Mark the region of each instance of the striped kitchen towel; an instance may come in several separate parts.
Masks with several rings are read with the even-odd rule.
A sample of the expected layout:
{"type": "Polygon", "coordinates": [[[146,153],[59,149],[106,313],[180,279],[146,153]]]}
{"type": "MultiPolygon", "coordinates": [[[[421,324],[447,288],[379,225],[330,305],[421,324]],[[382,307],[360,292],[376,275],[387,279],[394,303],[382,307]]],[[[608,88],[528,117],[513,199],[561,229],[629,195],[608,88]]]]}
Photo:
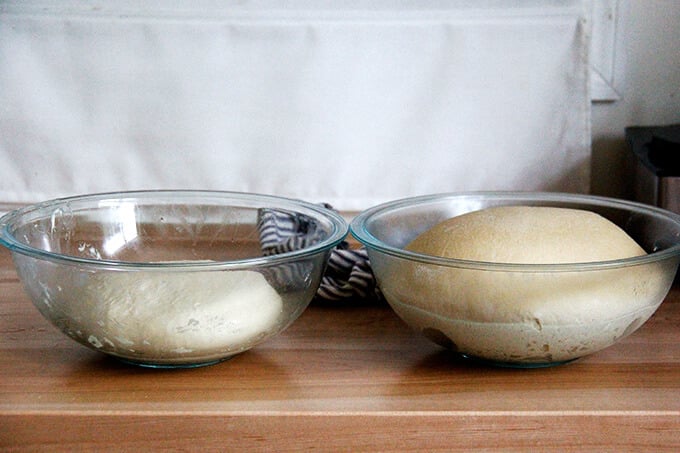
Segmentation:
{"type": "MultiPolygon", "coordinates": [[[[370,265],[366,251],[363,247],[358,249],[352,249],[347,241],[343,241],[331,251],[327,267],[316,295],[320,299],[336,301],[348,299],[374,299],[380,297],[370,265]]],[[[316,230],[316,226],[313,221],[305,216],[280,210],[266,209],[261,209],[259,213],[258,228],[260,243],[263,252],[266,256],[303,248],[320,241],[320,232],[316,230]]],[[[287,274],[305,272],[293,265],[277,270],[277,272],[287,274]]],[[[330,205],[323,203],[324,208],[333,209],[330,205]]],[[[280,274],[278,278],[285,278],[280,274]]]]}

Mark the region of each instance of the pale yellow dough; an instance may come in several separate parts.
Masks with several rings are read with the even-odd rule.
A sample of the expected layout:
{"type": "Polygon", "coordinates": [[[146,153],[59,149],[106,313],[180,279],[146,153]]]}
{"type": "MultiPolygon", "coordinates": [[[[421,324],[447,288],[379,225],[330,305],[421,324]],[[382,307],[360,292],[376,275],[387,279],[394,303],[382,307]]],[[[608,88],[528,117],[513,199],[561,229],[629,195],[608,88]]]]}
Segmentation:
{"type": "MultiPolygon", "coordinates": [[[[604,347],[634,330],[651,315],[662,300],[668,283],[656,263],[614,269],[584,272],[522,272],[433,265],[399,259],[389,270],[391,276],[382,282],[381,289],[394,309],[412,326],[450,342],[458,349],[479,356],[502,361],[543,361],[566,360],[604,347]]],[[[646,252],[621,229],[605,218],[589,211],[547,207],[510,206],[485,209],[445,220],[423,233],[407,246],[407,250],[444,257],[489,262],[534,264],[577,263],[611,260],[642,255],[646,252]]]]}
{"type": "Polygon", "coordinates": [[[551,207],[505,206],[476,211],[443,221],[419,236],[405,248],[410,250],[431,255],[453,258],[500,263],[540,264],[593,262],[626,258],[645,254],[644,250],[626,233],[612,222],[593,212],[583,210],[551,207]]]}
{"type": "Polygon", "coordinates": [[[211,355],[222,357],[231,352],[237,353],[276,328],[282,312],[282,299],[259,272],[247,271],[217,272],[137,272],[105,273],[92,275],[76,294],[71,304],[63,304],[71,311],[69,315],[77,325],[71,327],[71,335],[82,339],[99,349],[127,356],[137,356],[141,359],[185,356],[189,357],[211,355]]]}

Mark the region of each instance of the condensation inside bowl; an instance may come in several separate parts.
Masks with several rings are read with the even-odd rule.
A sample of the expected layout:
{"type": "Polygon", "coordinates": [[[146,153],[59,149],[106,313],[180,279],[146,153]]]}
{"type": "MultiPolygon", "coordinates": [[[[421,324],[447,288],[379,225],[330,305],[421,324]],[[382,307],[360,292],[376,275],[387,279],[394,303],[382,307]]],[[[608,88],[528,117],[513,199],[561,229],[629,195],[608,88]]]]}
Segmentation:
{"type": "Polygon", "coordinates": [[[52,210],[49,215],[18,227],[13,233],[22,243],[40,250],[88,259],[137,262],[190,261],[201,260],[224,261],[262,256],[257,227],[257,210],[232,208],[227,210],[214,205],[187,207],[181,205],[137,206],[132,203],[110,202],[111,206],[96,209],[106,209],[96,213],[85,210],[73,211],[67,204],[52,210]]]}

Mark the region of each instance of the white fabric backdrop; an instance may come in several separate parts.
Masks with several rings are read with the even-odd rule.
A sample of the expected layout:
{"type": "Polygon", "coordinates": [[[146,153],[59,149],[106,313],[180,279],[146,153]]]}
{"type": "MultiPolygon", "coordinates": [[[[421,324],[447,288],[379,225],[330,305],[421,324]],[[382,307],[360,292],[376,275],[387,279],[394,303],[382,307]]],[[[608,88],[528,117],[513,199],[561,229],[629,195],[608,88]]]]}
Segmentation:
{"type": "Polygon", "coordinates": [[[105,7],[92,7],[86,2],[5,2],[0,10],[0,197],[7,201],[32,201],[81,193],[148,188],[189,188],[262,192],[331,203],[343,210],[358,210],[379,202],[411,195],[458,190],[552,190],[584,192],[589,188],[590,148],[590,107],[588,77],[588,22],[583,1],[320,2],[271,2],[167,2],[162,9],[145,2],[108,2],[105,7]]]}

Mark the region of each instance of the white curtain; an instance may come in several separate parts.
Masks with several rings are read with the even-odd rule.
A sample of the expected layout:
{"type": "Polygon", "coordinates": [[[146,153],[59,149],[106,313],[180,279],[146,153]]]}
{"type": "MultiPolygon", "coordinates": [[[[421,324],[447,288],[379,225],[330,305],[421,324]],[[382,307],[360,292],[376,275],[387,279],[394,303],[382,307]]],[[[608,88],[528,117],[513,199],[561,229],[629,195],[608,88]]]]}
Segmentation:
{"type": "Polygon", "coordinates": [[[584,192],[589,188],[590,148],[590,111],[588,55],[589,28],[586,1],[396,1],[122,2],[47,2],[29,1],[3,2],[0,14],[0,200],[28,202],[68,195],[115,190],[184,188],[247,191],[329,202],[344,210],[358,210],[386,200],[428,193],[464,190],[544,190],[584,192]]]}

